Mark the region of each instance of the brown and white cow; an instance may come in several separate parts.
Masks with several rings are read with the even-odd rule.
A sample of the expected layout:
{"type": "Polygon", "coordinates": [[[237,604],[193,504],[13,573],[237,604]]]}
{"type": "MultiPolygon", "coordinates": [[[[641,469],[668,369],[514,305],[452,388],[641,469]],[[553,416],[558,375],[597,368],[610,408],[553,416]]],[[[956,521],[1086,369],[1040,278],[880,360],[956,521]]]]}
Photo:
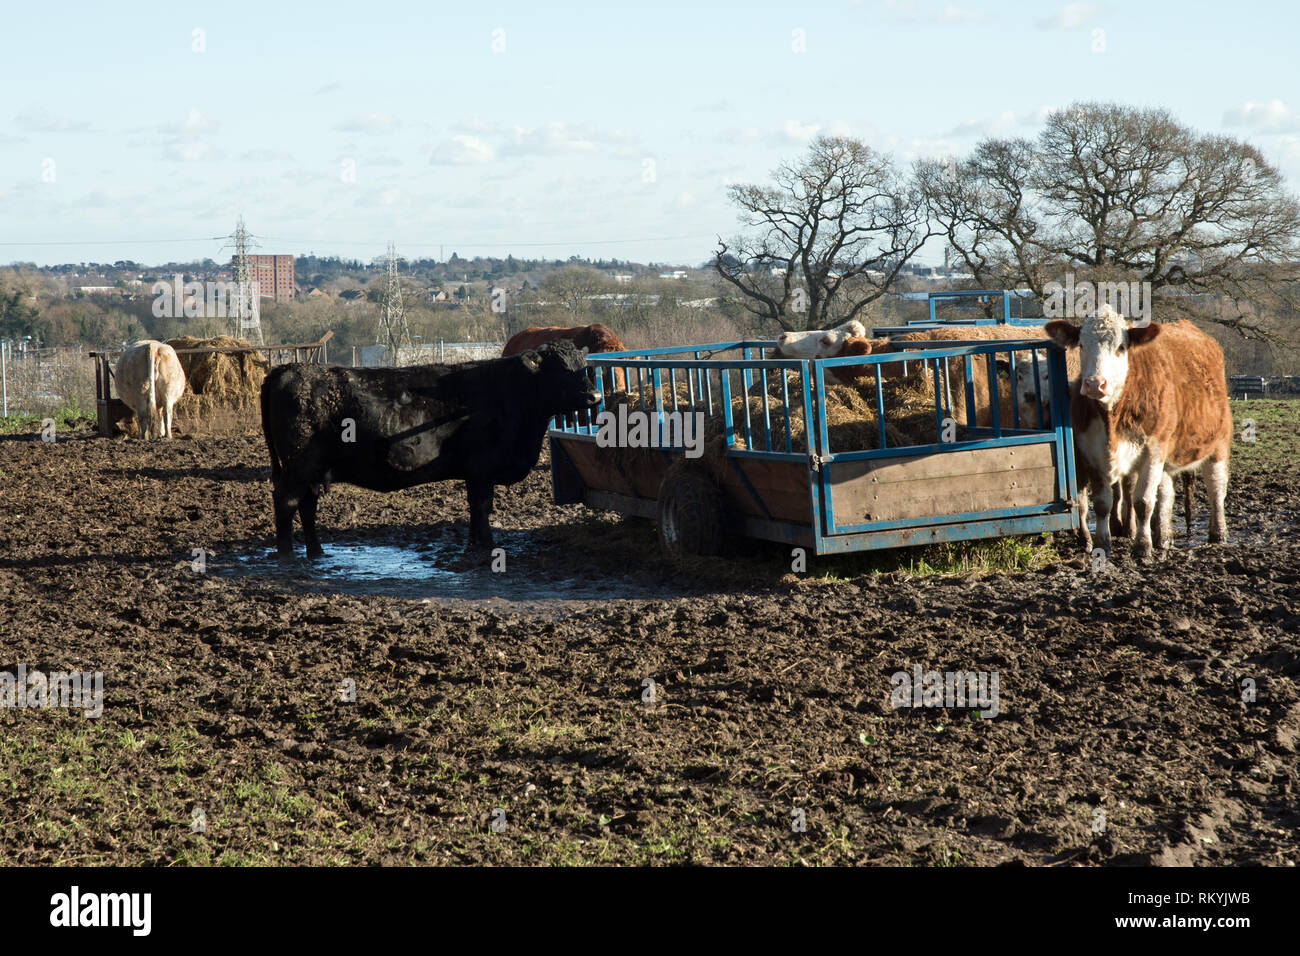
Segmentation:
{"type": "MultiPolygon", "coordinates": [[[[530,327],[514,335],[506,344],[501,357],[512,356],[531,349],[536,349],[550,342],[562,339],[573,342],[579,349],[587,349],[589,353],[614,352],[625,351],[625,346],[611,329],[599,323],[575,327],[530,327]]],[[[625,377],[622,368],[614,368],[613,373],[613,390],[626,391],[625,377]]],[[[602,392],[609,392],[608,384],[602,371],[602,392]]]]}
{"type": "Polygon", "coordinates": [[[118,395],[135,413],[141,438],[147,440],[157,437],[168,439],[173,438],[173,408],[184,392],[186,381],[185,374],[175,350],[171,346],[156,340],[142,340],[130,343],[116,364],[114,374],[118,395]]]}
{"type": "Polygon", "coordinates": [[[1094,502],[1097,519],[1097,546],[1111,554],[1109,518],[1113,505],[1113,485],[1131,475],[1135,477],[1132,499],[1136,526],[1132,553],[1139,561],[1168,546],[1172,537],[1172,477],[1199,468],[1206,486],[1210,506],[1209,539],[1213,544],[1226,540],[1225,502],[1232,428],[1221,349],[1214,340],[1187,321],[1130,327],[1124,317],[1106,305],[1087,317],[1081,327],[1058,319],[1046,324],[1046,333],[1064,347],[1080,346],[1081,386],[1070,399],[1081,485],[1085,480],[1094,502]]]}
{"type": "MultiPolygon", "coordinates": [[[[773,357],[779,359],[817,359],[838,356],[845,341],[852,337],[864,337],[866,333],[864,325],[859,320],[851,320],[836,327],[829,329],[783,332],[778,338],[773,357]]],[[[833,384],[850,384],[849,380],[832,371],[827,369],[826,381],[833,384]]]]}

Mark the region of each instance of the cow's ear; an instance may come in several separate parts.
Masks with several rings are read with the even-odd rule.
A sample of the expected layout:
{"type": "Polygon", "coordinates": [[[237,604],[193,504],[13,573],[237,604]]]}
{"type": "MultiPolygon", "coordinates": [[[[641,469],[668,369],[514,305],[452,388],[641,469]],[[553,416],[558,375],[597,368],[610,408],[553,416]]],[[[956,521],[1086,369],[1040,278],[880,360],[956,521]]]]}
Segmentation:
{"type": "Polygon", "coordinates": [[[580,354],[584,359],[588,356],[590,351],[588,347],[585,346],[580,349],[580,354]]]}
{"type": "Polygon", "coordinates": [[[520,353],[520,357],[525,367],[530,371],[536,372],[541,368],[541,355],[535,350],[528,350],[520,353]]]}
{"type": "Polygon", "coordinates": [[[1153,323],[1146,324],[1148,325],[1130,327],[1128,331],[1128,336],[1129,344],[1133,346],[1142,345],[1146,344],[1154,340],[1160,332],[1160,325],[1153,323]]]}
{"type": "Polygon", "coordinates": [[[1045,324],[1044,329],[1046,335],[1060,345],[1067,348],[1076,346],[1079,340],[1080,328],[1065,320],[1053,320],[1045,324]]]}

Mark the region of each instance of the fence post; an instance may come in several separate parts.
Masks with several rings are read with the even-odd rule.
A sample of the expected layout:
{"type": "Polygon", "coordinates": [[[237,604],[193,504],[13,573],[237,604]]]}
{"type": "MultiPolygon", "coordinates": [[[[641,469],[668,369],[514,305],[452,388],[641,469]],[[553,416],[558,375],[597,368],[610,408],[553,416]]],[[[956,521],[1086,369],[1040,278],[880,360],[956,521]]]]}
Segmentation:
{"type": "Polygon", "coordinates": [[[0,393],[2,393],[2,398],[0,398],[0,408],[2,408],[2,417],[7,417],[7,367],[5,357],[8,346],[8,342],[0,342],[0,393]]]}

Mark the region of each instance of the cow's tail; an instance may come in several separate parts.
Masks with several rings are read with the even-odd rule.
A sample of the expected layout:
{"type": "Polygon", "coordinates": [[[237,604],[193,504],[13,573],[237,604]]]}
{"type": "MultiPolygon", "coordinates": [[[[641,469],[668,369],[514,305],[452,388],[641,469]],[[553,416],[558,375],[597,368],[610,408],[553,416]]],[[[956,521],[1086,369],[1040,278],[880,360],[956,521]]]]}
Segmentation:
{"type": "MultiPolygon", "coordinates": [[[[158,413],[156,395],[157,366],[159,359],[159,344],[155,342],[150,342],[149,347],[147,404],[148,412],[148,423],[146,427],[147,432],[152,433],[156,431],[155,423],[158,413]]],[[[141,437],[148,439],[153,434],[146,434],[141,437]]]]}

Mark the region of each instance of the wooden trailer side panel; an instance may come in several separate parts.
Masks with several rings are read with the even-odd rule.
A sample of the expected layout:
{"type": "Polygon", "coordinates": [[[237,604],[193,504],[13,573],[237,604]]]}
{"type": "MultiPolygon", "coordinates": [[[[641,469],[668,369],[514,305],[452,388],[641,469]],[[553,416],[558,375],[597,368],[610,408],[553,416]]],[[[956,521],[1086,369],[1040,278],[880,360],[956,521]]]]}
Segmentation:
{"type": "Polygon", "coordinates": [[[734,507],[745,516],[809,525],[812,521],[809,493],[808,470],[806,464],[786,461],[769,461],[747,458],[732,458],[719,477],[719,483],[734,507]],[[755,492],[762,504],[755,500],[755,492]]]}
{"type": "MultiPolygon", "coordinates": [[[[808,470],[803,462],[770,461],[731,457],[719,468],[709,470],[732,510],[740,516],[811,525],[808,470]]],[[[598,447],[594,442],[553,435],[586,488],[639,499],[656,500],[663,477],[669,466],[683,457],[680,452],[646,454],[640,451],[632,460],[618,449],[598,447]]]]}
{"type": "Polygon", "coordinates": [[[1052,446],[1044,443],[1001,448],[974,449],[940,454],[837,463],[828,466],[834,519],[837,527],[871,522],[942,516],[1050,504],[1057,500],[1057,479],[1052,446]]]}

